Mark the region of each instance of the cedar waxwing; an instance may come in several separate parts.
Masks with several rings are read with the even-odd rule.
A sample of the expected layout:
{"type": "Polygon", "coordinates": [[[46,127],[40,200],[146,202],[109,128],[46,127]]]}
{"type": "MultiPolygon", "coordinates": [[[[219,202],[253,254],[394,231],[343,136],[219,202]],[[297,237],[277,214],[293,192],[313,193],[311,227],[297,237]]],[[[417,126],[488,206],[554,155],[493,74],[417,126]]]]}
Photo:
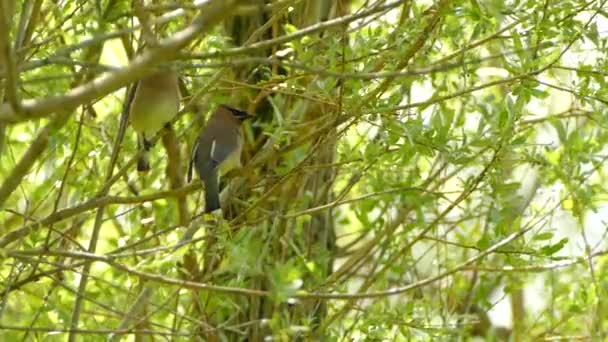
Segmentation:
{"type": "Polygon", "coordinates": [[[130,109],[130,117],[131,123],[138,136],[138,149],[144,149],[137,163],[137,170],[141,172],[150,170],[149,159],[149,151],[151,147],[151,140],[165,125],[169,123],[178,112],[180,103],[180,95],[177,75],[171,71],[160,71],[140,80],[137,84],[130,109]]]}
{"type": "Polygon", "coordinates": [[[219,176],[223,175],[232,169],[236,168],[241,166],[241,153],[243,142],[241,124],[244,120],[253,117],[249,113],[235,109],[225,105],[220,105],[216,111],[212,114],[206,125],[201,131],[194,146],[188,172],[188,182],[192,177],[192,167],[196,168],[198,174],[205,186],[205,214],[220,209],[219,186],[219,176]]]}

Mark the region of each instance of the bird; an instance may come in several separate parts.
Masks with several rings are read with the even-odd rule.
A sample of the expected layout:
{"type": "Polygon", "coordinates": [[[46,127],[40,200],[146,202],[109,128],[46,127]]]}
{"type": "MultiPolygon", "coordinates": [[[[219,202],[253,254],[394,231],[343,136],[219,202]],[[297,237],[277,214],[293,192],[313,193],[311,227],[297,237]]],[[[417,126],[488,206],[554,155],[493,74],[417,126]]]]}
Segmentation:
{"type": "Polygon", "coordinates": [[[241,166],[241,153],[243,145],[243,133],[241,127],[242,122],[254,116],[247,112],[222,104],[213,112],[206,125],[201,130],[193,148],[187,178],[189,183],[192,178],[192,169],[195,168],[205,187],[205,213],[210,213],[220,208],[219,187],[219,178],[231,170],[241,166]]]}
{"type": "Polygon", "coordinates": [[[143,150],[137,162],[137,170],[144,173],[150,169],[149,156],[149,152],[152,146],[151,139],[172,120],[179,111],[180,101],[180,95],[178,77],[176,73],[172,71],[161,70],[154,73],[142,79],[137,83],[135,92],[131,103],[129,116],[132,126],[137,133],[138,137],[138,149],[143,150]]]}

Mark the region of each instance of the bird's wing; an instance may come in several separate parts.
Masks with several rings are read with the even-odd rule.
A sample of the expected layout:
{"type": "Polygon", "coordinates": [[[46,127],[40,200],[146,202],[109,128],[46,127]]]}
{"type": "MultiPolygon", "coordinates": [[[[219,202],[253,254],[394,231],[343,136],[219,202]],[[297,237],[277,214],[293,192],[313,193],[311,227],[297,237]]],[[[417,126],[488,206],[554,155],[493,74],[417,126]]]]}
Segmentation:
{"type": "Polygon", "coordinates": [[[210,133],[209,135],[204,135],[197,145],[196,151],[194,151],[195,165],[198,169],[200,175],[208,175],[215,171],[219,165],[224,161],[229,154],[231,150],[230,146],[225,145],[216,137],[212,137],[210,133]]]}
{"type": "Polygon", "coordinates": [[[210,159],[212,162],[214,168],[223,162],[234,152],[236,148],[236,144],[235,139],[231,139],[227,137],[217,137],[212,140],[210,145],[209,152],[210,159]]]}
{"type": "Polygon", "coordinates": [[[239,140],[238,141],[240,132],[237,127],[235,134],[219,129],[215,123],[211,122],[204,132],[201,133],[194,158],[196,158],[195,165],[200,175],[209,175],[213,172],[217,171],[218,167],[235,152],[238,152],[239,140]],[[216,133],[223,132],[223,134],[218,134],[216,133]]]}

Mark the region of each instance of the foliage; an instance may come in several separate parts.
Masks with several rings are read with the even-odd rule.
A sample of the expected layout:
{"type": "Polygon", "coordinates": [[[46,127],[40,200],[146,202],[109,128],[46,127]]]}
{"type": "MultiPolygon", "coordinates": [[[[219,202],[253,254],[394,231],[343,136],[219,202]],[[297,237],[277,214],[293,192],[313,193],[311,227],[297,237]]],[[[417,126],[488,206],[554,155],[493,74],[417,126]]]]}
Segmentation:
{"type": "Polygon", "coordinates": [[[168,2],[0,0],[0,269],[0,340],[29,340],[193,340],[450,340],[477,336],[489,340],[606,339],[608,331],[606,235],[605,172],[608,118],[604,69],[608,62],[606,1],[407,1],[311,0],[168,2]],[[225,178],[223,216],[202,216],[202,188],[198,181],[184,185],[188,157],[205,117],[222,102],[256,113],[256,118],[245,126],[244,167],[225,178]],[[168,166],[167,140],[159,138],[152,152],[152,169],[146,176],[135,173],[136,143],[132,130],[121,131],[121,114],[128,105],[129,84],[167,63],[181,72],[184,110],[172,124],[181,159],[168,166]],[[141,26],[156,32],[159,44],[144,50],[141,26]],[[193,233],[184,246],[176,247],[185,235],[193,233]]]}

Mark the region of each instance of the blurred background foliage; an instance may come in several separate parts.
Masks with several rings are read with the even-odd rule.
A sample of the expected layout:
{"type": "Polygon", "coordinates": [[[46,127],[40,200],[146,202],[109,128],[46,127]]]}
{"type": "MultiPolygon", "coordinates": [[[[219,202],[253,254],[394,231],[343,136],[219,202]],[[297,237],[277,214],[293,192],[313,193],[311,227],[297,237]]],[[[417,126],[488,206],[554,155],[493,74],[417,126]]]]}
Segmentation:
{"type": "Polygon", "coordinates": [[[518,1],[304,0],[162,1],[0,0],[0,114],[15,107],[19,120],[0,119],[0,340],[91,341],[111,339],[128,341],[349,340],[605,340],[608,332],[606,221],[608,217],[605,164],[608,139],[606,80],[608,16],[605,1],[518,1]],[[181,73],[183,109],[167,137],[160,138],[153,150],[151,172],[142,176],[135,171],[136,139],[130,126],[121,134],[121,114],[128,103],[128,81],[119,90],[97,94],[97,99],[34,117],[19,111],[21,101],[65,100],[71,89],[94,82],[124,67],[141,52],[146,30],[155,35],[161,47],[211,7],[226,6],[217,25],[190,40],[185,47],[152,65],[169,65],[181,73]],[[210,111],[223,102],[257,115],[245,125],[244,167],[223,180],[224,215],[218,222],[202,215],[202,190],[198,180],[186,185],[185,174],[193,142],[210,111]],[[187,231],[195,236],[180,248],[174,248],[187,231]]]}

